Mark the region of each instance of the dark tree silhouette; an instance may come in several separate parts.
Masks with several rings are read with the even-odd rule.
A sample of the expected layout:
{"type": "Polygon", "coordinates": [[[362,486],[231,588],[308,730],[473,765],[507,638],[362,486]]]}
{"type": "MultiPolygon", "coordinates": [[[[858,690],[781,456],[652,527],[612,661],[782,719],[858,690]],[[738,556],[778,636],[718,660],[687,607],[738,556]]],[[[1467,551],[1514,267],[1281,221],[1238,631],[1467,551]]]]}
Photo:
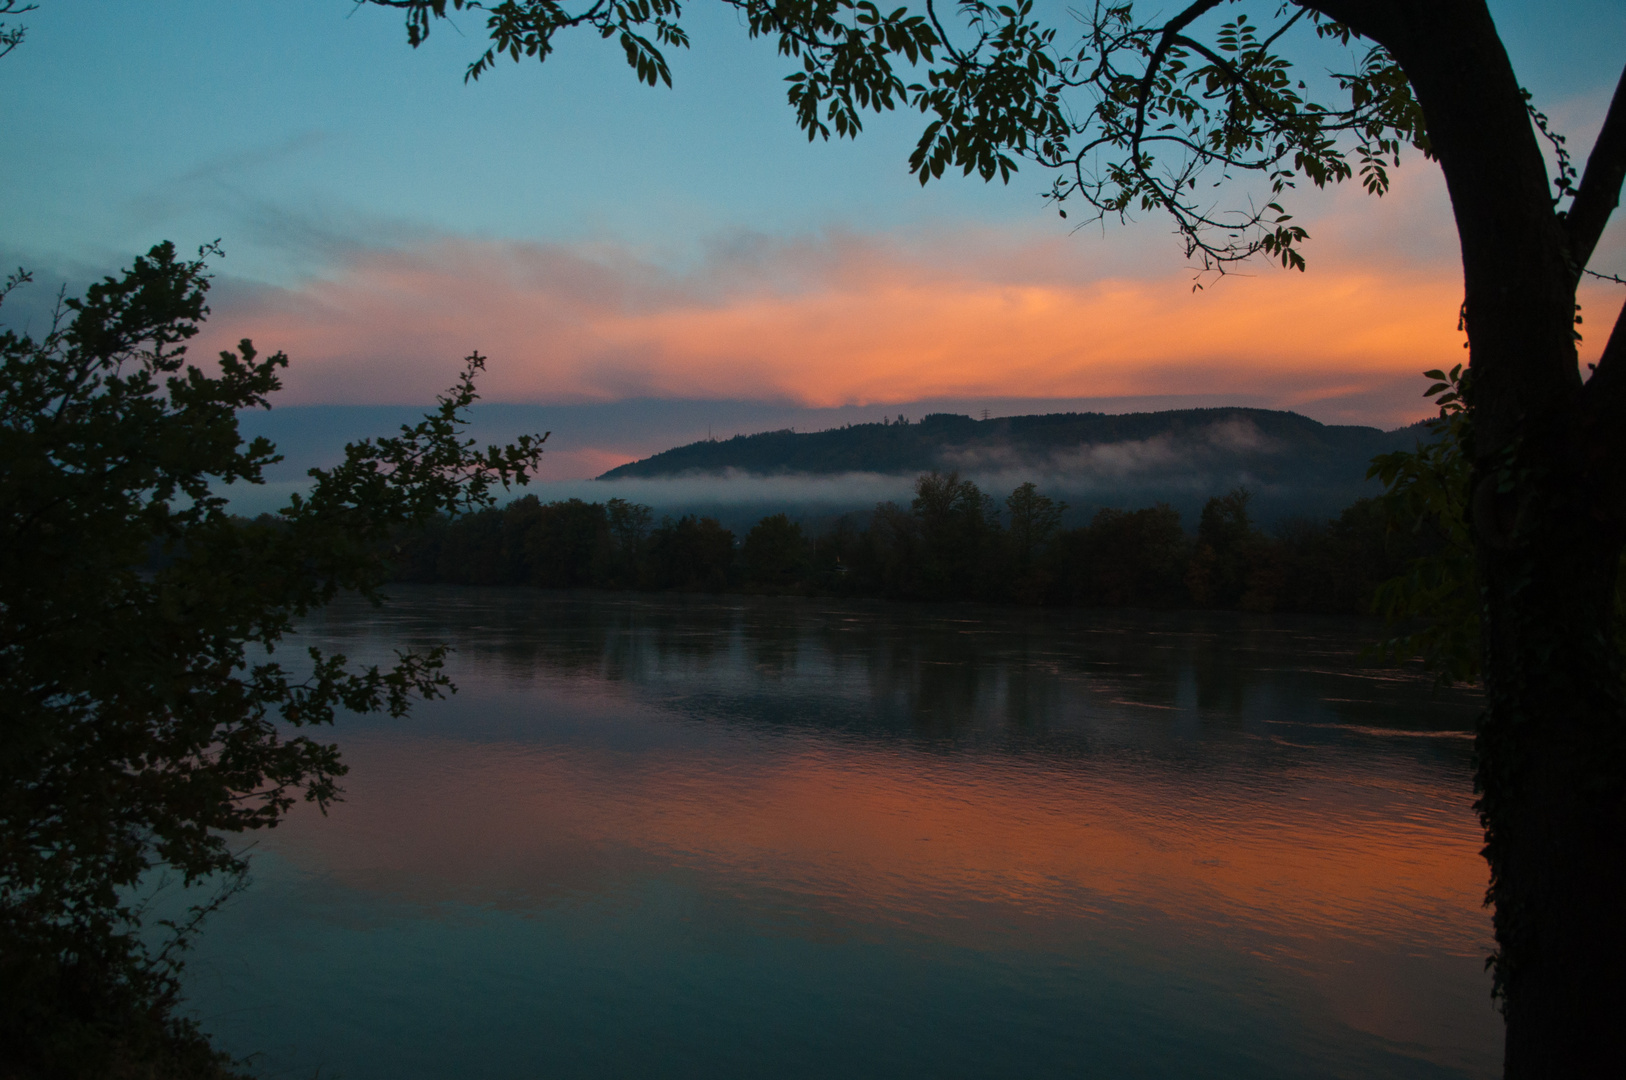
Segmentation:
{"type": "Polygon", "coordinates": [[[441,649],[400,654],[394,666],[351,669],[343,656],[311,648],[294,661],[274,652],[300,618],[346,592],[378,599],[392,534],[491,504],[494,483],[524,482],[541,452],[540,439],[480,452],[461,436],[483,358],[475,355],[436,411],[395,437],[350,443],[339,466],[311,471],[312,487],[273,517],[247,523],[226,513],[223,484],[256,482],[278,457],[268,440],[239,438],[237,411],[267,406],[287,357],[260,357],[247,339],[220,357],[217,375],[188,362],[187,345],[207,315],[205,259],[183,260],[165,243],[64,305],[42,338],[0,330],[0,1074],[8,1076],[222,1076],[225,1064],[189,1022],[177,1015],[179,952],[207,902],[169,928],[144,924],[138,889],[151,871],[167,868],[187,883],[240,880],[247,866],[227,838],[276,824],[299,797],[324,806],[338,795],[344,764],[316,732],[341,710],[405,712],[414,699],[442,694],[441,649]]]}
{"type": "Polygon", "coordinates": [[[1180,607],[1191,601],[1187,583],[1192,545],[1181,527],[1179,512],[1163,505],[1131,511],[1108,508],[1097,512],[1088,528],[1061,534],[1049,561],[1058,564],[1055,573],[1060,586],[1060,602],[1096,606],[1180,607]]]}
{"type": "Polygon", "coordinates": [[[925,592],[933,597],[972,598],[980,597],[998,572],[1000,556],[996,539],[999,527],[993,501],[969,480],[962,480],[956,472],[943,473],[931,472],[917,478],[911,510],[918,523],[922,563],[919,570],[925,592]]]}
{"type": "Polygon", "coordinates": [[[718,591],[727,585],[734,560],[734,536],[714,518],[685,515],[676,520],[666,519],[651,533],[649,541],[649,581],[657,588],[718,591]]]}
{"type": "Polygon", "coordinates": [[[747,534],[740,553],[744,580],[753,585],[770,588],[787,588],[804,579],[811,566],[812,549],[800,525],[791,521],[785,513],[764,517],[747,534]]]}
{"type": "Polygon", "coordinates": [[[1250,572],[1257,564],[1263,538],[1254,528],[1246,508],[1251,496],[1245,488],[1238,488],[1225,495],[1211,498],[1202,510],[1197,532],[1197,541],[1187,582],[1194,602],[1201,606],[1232,608],[1239,606],[1250,588],[1250,572]]]}
{"type": "Polygon", "coordinates": [[[1010,546],[1016,572],[1021,575],[1027,573],[1042,550],[1058,532],[1066,506],[1040,493],[1034,483],[1025,481],[1006,500],[1010,546]]]}

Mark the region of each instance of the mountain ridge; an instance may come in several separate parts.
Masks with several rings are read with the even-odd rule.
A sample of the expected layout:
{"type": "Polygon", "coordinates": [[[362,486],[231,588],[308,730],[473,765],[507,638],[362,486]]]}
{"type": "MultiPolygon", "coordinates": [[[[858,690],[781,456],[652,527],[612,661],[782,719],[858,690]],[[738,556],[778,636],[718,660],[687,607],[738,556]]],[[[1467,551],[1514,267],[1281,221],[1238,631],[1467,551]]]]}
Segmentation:
{"type": "Polygon", "coordinates": [[[1412,445],[1421,433],[1419,424],[1390,431],[1358,425],[1326,425],[1295,412],[1242,407],[1218,407],[1131,413],[1052,413],[979,419],[954,413],[931,413],[919,420],[855,424],[802,434],[788,429],[693,442],[605,471],[599,480],[668,478],[736,473],[766,476],[823,476],[857,473],[901,474],[953,469],[969,473],[1028,469],[1045,475],[1126,470],[1126,462],[1140,461],[1147,467],[1175,467],[1185,457],[1242,468],[1265,479],[1330,472],[1343,483],[1363,476],[1372,455],[1412,445]]]}

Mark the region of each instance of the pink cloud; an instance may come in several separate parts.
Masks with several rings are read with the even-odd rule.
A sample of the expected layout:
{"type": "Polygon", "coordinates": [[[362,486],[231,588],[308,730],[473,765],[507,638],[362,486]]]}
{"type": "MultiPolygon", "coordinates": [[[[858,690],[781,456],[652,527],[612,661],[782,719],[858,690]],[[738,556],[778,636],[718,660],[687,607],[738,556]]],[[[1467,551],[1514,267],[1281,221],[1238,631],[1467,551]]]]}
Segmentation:
{"type": "Polygon", "coordinates": [[[1376,423],[1423,416],[1418,372],[1464,358],[1455,320],[1462,289],[1443,195],[1426,174],[1379,203],[1352,191],[1319,196],[1311,272],[1292,273],[1261,265],[1193,292],[1191,274],[1172,250],[1154,263],[1130,247],[1167,244],[1148,228],[1115,229],[1107,237],[1039,237],[977,232],[923,237],[845,235],[786,241],[748,237],[717,248],[690,268],[670,269],[625,247],[450,239],[412,249],[357,253],[322,278],[287,290],[249,289],[217,306],[211,348],[248,336],[292,355],[285,402],[420,403],[449,383],[461,357],[476,348],[491,358],[482,390],[488,400],[562,403],[648,397],[772,399],[812,406],[901,402],[935,398],[1238,394],[1312,412],[1315,402],[1352,401],[1376,423]]]}

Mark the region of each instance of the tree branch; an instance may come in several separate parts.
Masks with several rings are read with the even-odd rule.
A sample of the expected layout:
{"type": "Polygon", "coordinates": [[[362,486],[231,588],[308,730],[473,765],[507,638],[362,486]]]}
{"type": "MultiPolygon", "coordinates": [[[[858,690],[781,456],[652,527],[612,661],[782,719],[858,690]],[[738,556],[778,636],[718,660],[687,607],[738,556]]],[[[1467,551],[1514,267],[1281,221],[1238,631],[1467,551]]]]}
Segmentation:
{"type": "MultiPolygon", "coordinates": [[[[1574,274],[1578,278],[1587,265],[1611,213],[1619,203],[1621,189],[1626,177],[1626,70],[1623,70],[1597,141],[1589,157],[1575,197],[1565,219],[1574,274]]],[[[1623,336],[1618,324],[1610,346],[1623,336]]]]}
{"type": "Polygon", "coordinates": [[[1183,30],[1203,14],[1219,5],[1220,0],[1198,0],[1163,27],[1160,40],[1147,62],[1146,69],[1138,85],[1136,97],[1136,122],[1129,148],[1132,160],[1138,160],[1140,142],[1144,131],[1146,109],[1157,73],[1165,57],[1183,30]]]}
{"type": "Polygon", "coordinates": [[[1393,53],[1401,43],[1403,28],[1410,13],[1405,3],[1397,4],[1391,0],[1292,0],[1299,6],[1313,10],[1352,29],[1357,35],[1373,40],[1393,53]]]}
{"type": "Polygon", "coordinates": [[[1591,377],[1582,388],[1577,435],[1589,482],[1594,515],[1602,520],[1614,522],[1619,527],[1626,526],[1626,472],[1620,465],[1626,458],[1626,371],[1626,308],[1624,304],[1610,337],[1591,377]]]}
{"type": "MultiPolygon", "coordinates": [[[[1626,456],[1626,304],[1622,306],[1592,375],[1583,386],[1580,411],[1582,444],[1593,476],[1597,513],[1606,518],[1626,522],[1626,473],[1619,467],[1626,456]]],[[[1565,223],[1570,242],[1573,272],[1578,280],[1619,197],[1626,170],[1626,71],[1623,72],[1565,223]]]]}
{"type": "Polygon", "coordinates": [[[1622,381],[1621,367],[1626,364],[1626,304],[1624,304],[1593,373],[1587,384],[1587,389],[1595,394],[1606,397],[1610,392],[1610,383],[1622,381]]]}

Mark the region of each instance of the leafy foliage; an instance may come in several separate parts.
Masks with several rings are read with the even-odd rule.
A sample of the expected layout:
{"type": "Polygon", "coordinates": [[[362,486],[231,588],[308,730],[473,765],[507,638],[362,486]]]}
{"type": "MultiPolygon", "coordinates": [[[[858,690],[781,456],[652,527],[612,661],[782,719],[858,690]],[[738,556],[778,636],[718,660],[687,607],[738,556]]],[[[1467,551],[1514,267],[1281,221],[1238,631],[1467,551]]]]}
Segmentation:
{"type": "Polygon", "coordinates": [[[493,485],[526,482],[541,451],[541,439],[481,451],[459,436],[484,359],[475,354],[435,412],[396,436],[351,444],[341,465],[311,473],[315,485],[273,518],[248,523],[227,514],[224,485],[257,482],[278,454],[264,438],[242,443],[236,411],[268,405],[286,356],[261,357],[248,340],[220,355],[217,375],[187,362],[187,345],[207,315],[205,257],[184,261],[167,242],[61,307],[44,337],[0,331],[0,846],[0,931],[4,934],[5,1042],[20,1068],[50,1072],[53,1054],[104,1055],[94,1071],[111,1075],[134,1009],[170,1032],[152,1046],[182,1046],[188,1029],[168,1015],[186,922],[157,953],[143,943],[137,891],[156,868],[171,868],[185,884],[241,876],[246,866],[229,839],[242,831],[274,826],[300,797],[326,807],[345,771],[336,748],[309,733],[343,711],[405,713],[413,699],[446,692],[442,650],[399,654],[393,667],[350,668],[343,656],[312,648],[290,665],[275,655],[297,619],[345,592],[377,599],[389,572],[384,543],[394,531],[491,503],[493,485]],[[56,1022],[69,1015],[82,1019],[67,1050],[56,1022]]]}
{"type": "MultiPolygon", "coordinates": [[[[1445,682],[1477,682],[1481,676],[1481,615],[1483,606],[1474,554],[1469,497],[1473,474],[1472,419],[1467,403],[1472,373],[1459,365],[1449,371],[1433,370],[1423,373],[1432,382],[1424,394],[1436,403],[1440,414],[1427,425],[1432,438],[1412,449],[1377,455],[1368,474],[1384,482],[1383,506],[1392,527],[1422,539],[1424,552],[1407,563],[1404,573],[1385,582],[1376,593],[1376,610],[1394,624],[1423,624],[1383,642],[1380,651],[1392,657],[1418,657],[1445,682]]],[[[1626,573],[1616,578],[1615,612],[1626,613],[1626,573]]],[[[1616,618],[1616,649],[1626,656],[1626,618],[1616,618]]]]}
{"type": "Polygon", "coordinates": [[[1383,642],[1382,649],[1390,655],[1418,656],[1445,681],[1477,682],[1480,672],[1480,601],[1468,515],[1468,496],[1472,472],[1470,415],[1465,399],[1471,375],[1458,365],[1449,372],[1435,370],[1424,373],[1433,382],[1426,392],[1439,408],[1439,416],[1427,424],[1433,438],[1410,451],[1397,451],[1376,457],[1368,475],[1380,479],[1387,489],[1384,502],[1391,521],[1401,528],[1432,538],[1431,551],[1412,560],[1403,574],[1385,583],[1377,592],[1377,608],[1392,624],[1426,618],[1426,625],[1383,642]]]}

